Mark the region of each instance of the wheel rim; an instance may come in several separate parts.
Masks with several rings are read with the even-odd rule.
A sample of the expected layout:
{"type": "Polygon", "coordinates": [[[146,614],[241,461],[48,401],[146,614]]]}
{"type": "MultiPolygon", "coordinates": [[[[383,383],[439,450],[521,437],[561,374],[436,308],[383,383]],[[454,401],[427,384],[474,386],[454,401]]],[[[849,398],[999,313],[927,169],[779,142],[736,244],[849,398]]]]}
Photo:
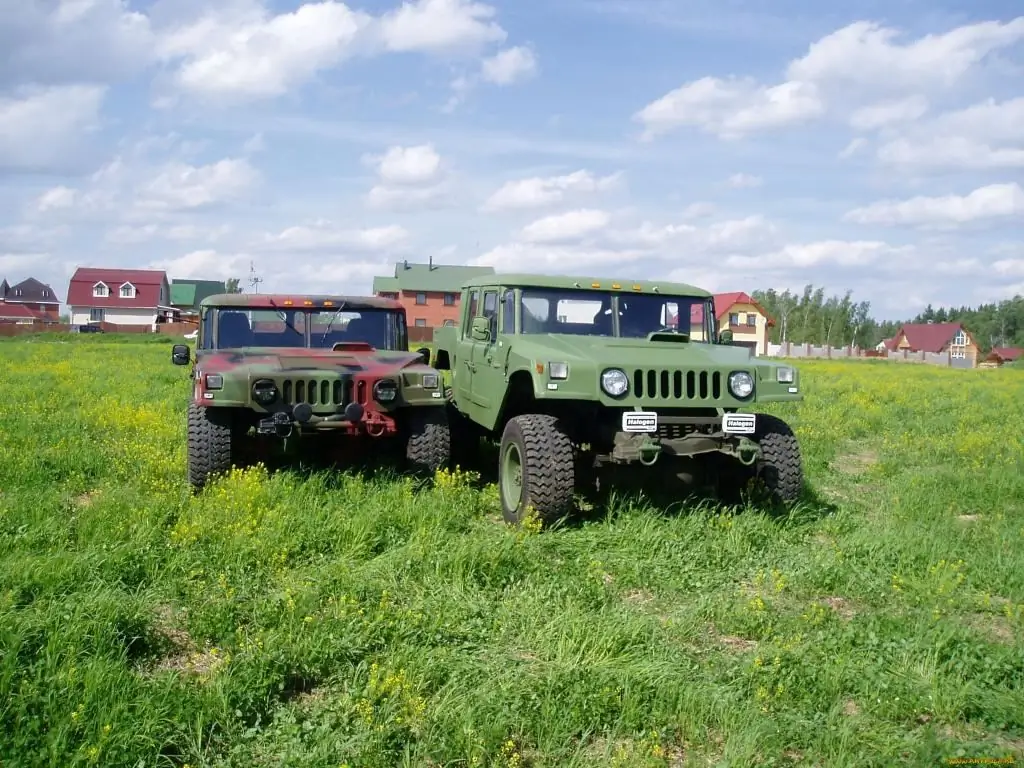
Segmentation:
{"type": "Polygon", "coordinates": [[[518,446],[514,443],[509,443],[503,452],[501,470],[501,485],[503,500],[506,509],[513,511],[517,509],[519,505],[523,489],[522,464],[521,457],[518,446]]]}

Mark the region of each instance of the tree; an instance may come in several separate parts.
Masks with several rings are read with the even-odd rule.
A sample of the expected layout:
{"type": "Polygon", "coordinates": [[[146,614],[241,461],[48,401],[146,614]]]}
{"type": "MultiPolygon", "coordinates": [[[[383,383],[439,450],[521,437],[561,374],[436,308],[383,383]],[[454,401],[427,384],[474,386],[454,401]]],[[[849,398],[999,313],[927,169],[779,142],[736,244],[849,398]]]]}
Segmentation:
{"type": "Polygon", "coordinates": [[[242,289],[240,286],[240,279],[236,278],[231,278],[226,281],[226,293],[242,293],[242,289]]]}

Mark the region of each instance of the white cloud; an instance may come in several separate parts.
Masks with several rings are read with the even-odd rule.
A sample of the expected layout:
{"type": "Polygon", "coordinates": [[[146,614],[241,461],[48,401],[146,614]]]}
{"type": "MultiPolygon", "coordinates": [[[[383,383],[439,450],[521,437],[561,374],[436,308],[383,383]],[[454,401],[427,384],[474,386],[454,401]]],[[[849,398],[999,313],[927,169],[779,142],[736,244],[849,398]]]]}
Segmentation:
{"type": "Polygon", "coordinates": [[[652,102],[633,116],[644,125],[643,138],[648,139],[685,127],[695,127],[724,139],[736,139],[754,132],[804,122],[824,116],[831,109],[850,114],[853,126],[866,129],[919,118],[928,106],[921,91],[944,90],[957,85],[993,53],[1024,39],[1024,16],[1006,23],[988,22],[967,25],[905,43],[898,42],[899,31],[869,22],[854,22],[814,42],[804,56],[789,63],[783,83],[771,86],[749,78],[706,77],[687,83],[652,102]],[[882,93],[895,96],[880,100],[882,93]]]}
{"type": "Polygon", "coordinates": [[[529,224],[523,228],[521,235],[525,241],[533,243],[554,243],[578,240],[606,228],[612,219],[606,211],[591,209],[579,209],[541,218],[529,224]]]}
{"type": "Polygon", "coordinates": [[[992,265],[994,270],[1001,275],[1013,277],[1024,277],[1024,257],[1017,259],[1005,259],[997,261],[992,265]]]}
{"type": "Polygon", "coordinates": [[[376,165],[378,183],[371,188],[366,199],[368,207],[382,209],[393,209],[425,206],[439,201],[448,190],[446,171],[441,157],[431,143],[407,147],[395,146],[388,149],[383,156],[368,156],[363,159],[376,165]]]}
{"type": "Polygon", "coordinates": [[[585,168],[565,175],[550,177],[533,177],[506,182],[487,199],[480,208],[485,211],[494,211],[537,208],[551,205],[564,201],[569,195],[608,191],[615,187],[621,179],[621,173],[616,173],[601,177],[596,176],[585,168]]]}
{"type": "Polygon", "coordinates": [[[850,117],[850,123],[853,128],[860,131],[871,131],[890,126],[894,124],[912,122],[923,116],[927,111],[929,106],[926,98],[918,94],[901,99],[880,102],[855,110],[850,117]]]}
{"type": "Polygon", "coordinates": [[[892,200],[880,201],[864,207],[853,209],[844,215],[844,220],[862,224],[893,225],[914,225],[926,227],[952,227],[977,221],[1017,217],[1024,223],[1024,189],[1017,183],[991,185],[979,188],[965,196],[951,195],[933,197],[921,196],[902,201],[892,200]]]}
{"type": "Polygon", "coordinates": [[[728,257],[722,265],[729,268],[748,268],[761,270],[800,269],[825,266],[836,267],[863,267],[875,263],[884,256],[888,257],[911,249],[899,249],[881,241],[857,241],[826,240],[800,244],[789,244],[776,251],[752,256],[738,255],[728,257]]]}
{"type": "Polygon", "coordinates": [[[536,55],[529,47],[517,46],[502,51],[489,58],[484,59],[481,65],[481,76],[483,80],[499,85],[508,85],[536,74],[538,68],[536,55]]]}
{"type": "Polygon", "coordinates": [[[172,279],[198,279],[227,280],[233,278],[240,278],[248,272],[250,257],[243,254],[226,254],[210,249],[191,251],[179,257],[152,262],[148,267],[166,270],[172,279]]]}
{"type": "Polygon", "coordinates": [[[173,80],[181,89],[195,94],[218,97],[267,97],[280,95],[310,79],[318,72],[335,66],[352,53],[358,37],[371,24],[371,17],[332,0],[302,5],[292,12],[271,16],[265,9],[250,7],[223,14],[212,10],[196,21],[171,31],[163,37],[158,48],[161,59],[179,65],[173,80]]]}
{"type": "Polygon", "coordinates": [[[35,205],[36,209],[41,212],[71,208],[75,205],[77,198],[77,193],[74,189],[61,185],[48,190],[39,197],[35,205]]]}
{"type": "Polygon", "coordinates": [[[753,175],[742,173],[737,173],[730,176],[726,181],[726,185],[732,188],[755,188],[763,185],[763,178],[753,175]]]}
{"type": "Polygon", "coordinates": [[[374,252],[385,251],[402,246],[409,239],[409,233],[403,227],[396,225],[363,229],[353,229],[341,228],[328,221],[319,220],[308,224],[292,226],[275,235],[267,234],[259,241],[259,247],[289,251],[303,251],[336,250],[362,252],[374,252]]]}
{"type": "Polygon", "coordinates": [[[198,167],[178,162],[168,164],[152,179],[138,189],[138,207],[143,208],[169,210],[193,209],[243,198],[258,182],[261,176],[247,160],[227,158],[207,165],[198,167]]]}
{"type": "Polygon", "coordinates": [[[378,33],[386,50],[397,52],[441,52],[474,51],[489,43],[501,43],[508,35],[498,24],[491,20],[497,13],[492,6],[470,0],[406,0],[400,7],[385,14],[378,22],[378,33]]]}
{"type": "Polygon", "coordinates": [[[105,91],[103,87],[87,85],[70,85],[45,88],[22,89],[15,98],[0,96],[0,168],[45,170],[70,162],[71,154],[78,146],[83,134],[92,131],[98,123],[99,111],[105,91]]]}
{"type": "Polygon", "coordinates": [[[770,87],[763,86],[751,79],[705,77],[674,90],[643,108],[633,116],[645,126],[643,138],[648,140],[683,127],[696,127],[725,139],[737,139],[755,131],[779,127],[808,120],[823,114],[824,107],[817,89],[813,84],[793,81],[770,87]]]}

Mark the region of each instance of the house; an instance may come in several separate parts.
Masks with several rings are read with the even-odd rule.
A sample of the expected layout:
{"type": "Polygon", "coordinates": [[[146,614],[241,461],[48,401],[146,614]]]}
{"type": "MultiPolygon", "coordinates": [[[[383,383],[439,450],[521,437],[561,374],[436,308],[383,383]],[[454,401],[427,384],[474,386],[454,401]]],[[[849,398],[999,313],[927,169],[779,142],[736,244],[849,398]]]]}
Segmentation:
{"type": "Polygon", "coordinates": [[[38,319],[57,322],[59,318],[60,300],[52,288],[36,279],[31,277],[11,286],[6,279],[0,281],[0,303],[11,305],[20,305],[30,310],[38,319]]]}
{"type": "Polygon", "coordinates": [[[11,324],[30,325],[44,320],[43,316],[26,306],[21,304],[0,301],[0,324],[11,324]]]}
{"type": "Polygon", "coordinates": [[[971,334],[958,322],[950,323],[930,323],[904,324],[886,345],[888,349],[896,351],[923,352],[934,354],[948,354],[953,365],[960,367],[976,367],[979,359],[979,347],[971,334]]]}
{"type": "Polygon", "coordinates": [[[749,347],[755,356],[768,355],[769,328],[774,326],[775,322],[761,305],[745,292],[730,292],[714,295],[714,301],[717,331],[730,330],[733,335],[733,345],[749,347]]]}
{"type": "Polygon", "coordinates": [[[375,277],[373,283],[373,294],[379,297],[398,299],[405,307],[409,325],[419,327],[455,326],[459,318],[460,285],[468,278],[496,273],[493,267],[478,267],[434,264],[432,257],[427,264],[404,261],[396,264],[393,277],[381,276],[375,277]]]}
{"type": "Polygon", "coordinates": [[[176,279],[171,282],[170,293],[170,304],[176,311],[180,318],[185,320],[198,318],[198,310],[200,302],[209,296],[228,292],[224,281],[176,279]]]}
{"type": "Polygon", "coordinates": [[[1016,347],[994,347],[987,358],[1001,364],[1015,362],[1024,358],[1024,349],[1016,347]]]}
{"type": "Polygon", "coordinates": [[[161,270],[149,270],[79,267],[71,277],[67,299],[71,325],[83,325],[102,322],[131,326],[152,326],[173,319],[174,308],[170,306],[170,285],[165,272],[161,270]]]}

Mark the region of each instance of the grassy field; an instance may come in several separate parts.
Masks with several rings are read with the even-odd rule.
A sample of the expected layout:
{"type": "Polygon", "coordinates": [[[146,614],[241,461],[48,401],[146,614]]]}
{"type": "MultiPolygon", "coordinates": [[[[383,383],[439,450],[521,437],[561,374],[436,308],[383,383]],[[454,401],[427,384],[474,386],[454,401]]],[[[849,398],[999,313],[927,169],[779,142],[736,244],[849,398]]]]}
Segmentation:
{"type": "Polygon", "coordinates": [[[169,340],[35,337],[0,343],[0,766],[586,766],[781,765],[874,766],[954,764],[956,757],[1024,759],[1024,383],[1020,370],[956,371],[909,364],[811,361],[802,364],[806,402],[773,409],[797,426],[812,492],[786,516],[704,503],[656,507],[640,496],[624,497],[554,531],[513,530],[501,523],[495,491],[461,474],[441,474],[429,489],[379,474],[239,471],[195,498],[184,487],[187,372],[170,364],[169,340]]]}

